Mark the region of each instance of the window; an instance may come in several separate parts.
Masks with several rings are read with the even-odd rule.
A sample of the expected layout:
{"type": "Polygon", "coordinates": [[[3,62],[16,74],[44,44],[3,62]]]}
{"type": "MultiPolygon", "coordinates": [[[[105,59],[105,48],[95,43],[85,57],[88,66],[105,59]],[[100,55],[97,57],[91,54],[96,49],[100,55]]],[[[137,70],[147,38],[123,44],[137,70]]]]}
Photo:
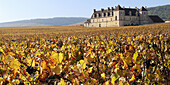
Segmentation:
{"type": "Polygon", "coordinates": [[[99,14],[99,17],[101,17],[101,14],[99,14]]]}
{"type": "Polygon", "coordinates": [[[112,22],[112,17],[111,20],[112,22]]]}
{"type": "Polygon", "coordinates": [[[104,22],[104,19],[102,19],[102,22],[104,22]]]}
{"type": "Polygon", "coordinates": [[[95,20],[92,21],[95,22],[95,20]]]}
{"type": "Polygon", "coordinates": [[[117,20],[117,16],[115,16],[115,20],[117,20]]]}
{"type": "Polygon", "coordinates": [[[106,17],[106,13],[104,13],[104,17],[106,17]]]}
{"type": "Polygon", "coordinates": [[[110,13],[108,11],[108,16],[110,16],[110,13]]]}
{"type": "Polygon", "coordinates": [[[94,17],[95,18],[98,16],[95,14],[94,17]]]}

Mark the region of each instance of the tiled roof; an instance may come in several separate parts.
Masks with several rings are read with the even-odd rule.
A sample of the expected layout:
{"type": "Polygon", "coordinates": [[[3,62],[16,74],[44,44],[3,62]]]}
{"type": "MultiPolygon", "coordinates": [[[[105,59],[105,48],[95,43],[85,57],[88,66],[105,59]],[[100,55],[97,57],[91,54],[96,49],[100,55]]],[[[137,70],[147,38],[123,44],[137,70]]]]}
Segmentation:
{"type": "Polygon", "coordinates": [[[166,22],[162,20],[159,16],[155,15],[149,15],[150,19],[155,23],[163,23],[166,22]]]}
{"type": "Polygon", "coordinates": [[[140,9],[140,11],[148,11],[142,6],[140,9]]]}
{"type": "Polygon", "coordinates": [[[119,5],[114,9],[117,10],[125,10],[119,5]]]}
{"type": "Polygon", "coordinates": [[[86,23],[90,23],[91,22],[90,19],[86,19],[88,20],[84,22],[86,23]]]}

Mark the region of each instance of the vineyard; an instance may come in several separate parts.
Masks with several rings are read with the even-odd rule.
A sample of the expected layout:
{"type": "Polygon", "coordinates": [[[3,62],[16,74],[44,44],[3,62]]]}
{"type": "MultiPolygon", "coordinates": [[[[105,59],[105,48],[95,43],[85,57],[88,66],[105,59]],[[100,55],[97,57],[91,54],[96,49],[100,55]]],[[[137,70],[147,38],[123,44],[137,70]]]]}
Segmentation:
{"type": "Polygon", "coordinates": [[[65,85],[69,84],[76,85],[82,84],[87,85],[134,85],[138,84],[147,85],[160,85],[164,84],[166,85],[170,84],[170,30],[170,23],[165,24],[161,24],[149,25],[138,26],[98,28],[75,27],[73,26],[58,26],[36,27],[6,27],[0,28],[0,84],[5,85],[25,85],[40,84],[61,85],[65,85]]]}

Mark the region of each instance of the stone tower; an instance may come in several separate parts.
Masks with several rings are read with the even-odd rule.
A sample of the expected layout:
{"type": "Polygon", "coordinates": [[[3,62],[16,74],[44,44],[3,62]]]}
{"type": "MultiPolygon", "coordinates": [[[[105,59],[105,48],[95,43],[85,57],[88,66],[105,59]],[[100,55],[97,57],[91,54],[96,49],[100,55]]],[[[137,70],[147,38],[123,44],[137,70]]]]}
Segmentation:
{"type": "Polygon", "coordinates": [[[147,24],[148,22],[148,11],[142,6],[139,11],[140,15],[140,24],[147,24]]]}

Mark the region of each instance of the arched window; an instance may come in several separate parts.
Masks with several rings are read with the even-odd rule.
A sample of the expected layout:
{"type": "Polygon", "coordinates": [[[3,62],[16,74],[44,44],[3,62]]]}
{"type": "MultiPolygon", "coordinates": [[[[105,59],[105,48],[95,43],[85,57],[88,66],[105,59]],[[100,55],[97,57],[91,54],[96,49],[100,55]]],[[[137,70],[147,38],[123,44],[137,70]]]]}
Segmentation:
{"type": "Polygon", "coordinates": [[[94,14],[94,18],[98,17],[97,16],[97,14],[94,14]]]}
{"type": "Polygon", "coordinates": [[[101,17],[101,14],[99,12],[99,17],[101,17]]]}
{"type": "Polygon", "coordinates": [[[106,17],[106,13],[104,13],[104,17],[106,17]]]}
{"type": "Polygon", "coordinates": [[[110,13],[108,11],[108,16],[110,16],[110,13]]]}
{"type": "Polygon", "coordinates": [[[115,16],[115,20],[117,20],[117,16],[115,16]]]}

